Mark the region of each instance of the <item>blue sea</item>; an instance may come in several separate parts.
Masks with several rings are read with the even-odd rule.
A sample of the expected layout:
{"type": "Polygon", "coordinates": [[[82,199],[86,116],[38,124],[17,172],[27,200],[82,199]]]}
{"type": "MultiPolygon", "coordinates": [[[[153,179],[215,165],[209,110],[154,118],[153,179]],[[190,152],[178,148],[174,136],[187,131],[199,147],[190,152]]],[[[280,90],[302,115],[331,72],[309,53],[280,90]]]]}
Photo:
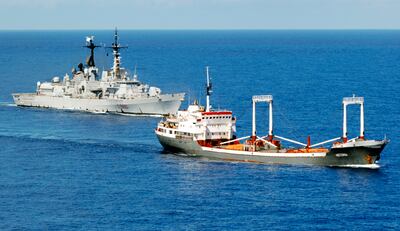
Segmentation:
{"type": "MultiPolygon", "coordinates": [[[[0,31],[0,230],[339,230],[400,230],[400,129],[400,31],[132,31],[120,30],[120,43],[130,48],[122,50],[122,65],[132,70],[136,65],[140,80],[159,87],[165,92],[187,92],[186,99],[181,108],[187,108],[188,102],[197,99],[204,103],[204,67],[210,66],[213,85],[212,106],[216,108],[232,110],[237,117],[238,136],[250,135],[251,127],[251,95],[271,93],[274,97],[274,134],[305,142],[309,134],[313,144],[342,135],[342,98],[353,95],[365,97],[366,138],[381,139],[387,136],[391,141],[382,154],[379,170],[335,168],[308,166],[267,165],[212,161],[200,158],[191,158],[165,153],[154,135],[154,129],[160,118],[107,115],[14,107],[11,96],[12,92],[34,92],[37,81],[49,80],[54,76],[62,77],[87,58],[88,50],[83,47],[86,35],[95,35],[95,42],[110,45],[113,39],[113,31],[0,31]]],[[[266,104],[257,107],[258,134],[266,134],[268,129],[268,110],[266,104]]],[[[359,107],[349,107],[349,137],[356,137],[359,131],[359,107]]],[[[112,67],[111,51],[98,47],[95,59],[99,69],[112,67]]]]}

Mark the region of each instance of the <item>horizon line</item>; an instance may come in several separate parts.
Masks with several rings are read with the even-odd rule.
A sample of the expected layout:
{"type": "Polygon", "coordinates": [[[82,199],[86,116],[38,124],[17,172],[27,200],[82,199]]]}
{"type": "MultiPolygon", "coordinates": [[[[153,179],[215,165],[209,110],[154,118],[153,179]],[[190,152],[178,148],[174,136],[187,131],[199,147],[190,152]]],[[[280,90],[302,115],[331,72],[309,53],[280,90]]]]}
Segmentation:
{"type": "MultiPolygon", "coordinates": [[[[117,27],[118,30],[145,31],[263,31],[261,30],[268,31],[290,31],[288,30],[295,31],[340,31],[338,30],[349,31],[351,30],[356,31],[391,31],[400,30],[400,28],[121,28],[117,27]]],[[[59,28],[61,29],[55,28],[14,28],[0,28],[0,31],[83,31],[88,30],[107,31],[116,29],[115,28],[59,28]]]]}

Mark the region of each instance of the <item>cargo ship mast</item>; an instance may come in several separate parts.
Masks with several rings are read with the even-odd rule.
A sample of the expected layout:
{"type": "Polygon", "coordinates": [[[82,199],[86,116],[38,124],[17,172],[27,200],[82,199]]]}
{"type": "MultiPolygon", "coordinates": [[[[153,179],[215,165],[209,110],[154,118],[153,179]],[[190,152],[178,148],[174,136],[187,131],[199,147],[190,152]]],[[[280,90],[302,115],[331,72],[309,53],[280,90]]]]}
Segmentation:
{"type": "Polygon", "coordinates": [[[207,80],[206,87],[206,112],[210,112],[211,107],[210,102],[210,96],[212,92],[212,85],[211,80],[209,74],[209,68],[207,65],[206,70],[206,76],[207,80]]]}

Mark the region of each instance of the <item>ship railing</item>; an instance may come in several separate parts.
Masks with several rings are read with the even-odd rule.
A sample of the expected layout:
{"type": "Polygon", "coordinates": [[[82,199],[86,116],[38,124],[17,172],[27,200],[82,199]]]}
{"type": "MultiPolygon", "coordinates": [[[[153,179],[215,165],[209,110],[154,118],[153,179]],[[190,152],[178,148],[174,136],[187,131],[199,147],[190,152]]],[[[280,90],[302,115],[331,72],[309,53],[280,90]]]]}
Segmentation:
{"type": "Polygon", "coordinates": [[[244,136],[246,137],[236,138],[238,139],[231,140],[224,142],[220,143],[220,145],[223,145],[231,143],[242,140],[250,138],[250,136],[244,136]]]}
{"type": "Polygon", "coordinates": [[[273,100],[273,96],[271,95],[254,95],[252,98],[253,102],[271,102],[273,100]]]}
{"type": "Polygon", "coordinates": [[[302,146],[307,147],[307,144],[302,143],[294,140],[283,137],[276,135],[273,136],[279,139],[292,143],[297,144],[302,146]]]}
{"type": "Polygon", "coordinates": [[[341,137],[337,137],[335,138],[321,142],[310,146],[311,148],[314,147],[320,146],[324,144],[333,142],[341,139],[341,137]]]}
{"type": "MultiPolygon", "coordinates": [[[[341,137],[338,137],[321,142],[311,145],[307,144],[291,139],[276,135],[274,135],[274,137],[279,139],[282,140],[305,147],[312,148],[328,143],[332,143],[333,142],[341,139],[341,137]]],[[[224,145],[238,141],[239,141],[250,138],[252,136],[247,136],[239,138],[220,143],[220,145],[224,145]]],[[[258,136],[257,135],[257,140],[261,140],[265,142],[274,147],[278,147],[276,145],[269,141],[264,138],[266,138],[270,136],[268,135],[260,137],[258,136]]],[[[353,140],[356,139],[355,137],[353,140]]]]}
{"type": "Polygon", "coordinates": [[[263,137],[258,137],[257,135],[257,140],[259,140],[263,141],[276,148],[277,148],[277,146],[271,142],[264,139],[265,138],[267,137],[261,138],[263,137]]]}
{"type": "MultiPolygon", "coordinates": [[[[324,141],[311,145],[309,144],[305,144],[298,141],[296,141],[292,139],[290,139],[283,137],[275,135],[273,136],[275,137],[282,140],[292,143],[300,145],[304,147],[312,148],[315,147],[320,146],[324,144],[331,143],[333,142],[341,139],[341,137],[338,137],[324,141]]],[[[267,136],[262,137],[260,138],[265,138],[269,136],[267,135],[267,136]]]]}
{"type": "Polygon", "coordinates": [[[362,97],[344,97],[343,99],[343,103],[348,104],[360,104],[364,103],[364,98],[362,97]]]}

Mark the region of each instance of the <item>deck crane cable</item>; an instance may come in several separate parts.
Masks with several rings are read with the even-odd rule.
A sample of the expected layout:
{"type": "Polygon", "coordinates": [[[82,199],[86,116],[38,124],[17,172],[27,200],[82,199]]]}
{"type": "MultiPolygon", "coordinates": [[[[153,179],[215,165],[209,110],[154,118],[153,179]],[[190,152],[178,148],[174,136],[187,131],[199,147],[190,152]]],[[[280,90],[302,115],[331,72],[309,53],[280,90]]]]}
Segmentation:
{"type": "Polygon", "coordinates": [[[287,130],[284,130],[288,132],[287,134],[291,137],[296,138],[301,137],[302,132],[300,131],[298,127],[293,125],[293,124],[285,115],[286,110],[284,110],[284,108],[280,106],[274,108],[275,113],[282,119],[285,125],[285,128],[287,128],[287,130]]]}

